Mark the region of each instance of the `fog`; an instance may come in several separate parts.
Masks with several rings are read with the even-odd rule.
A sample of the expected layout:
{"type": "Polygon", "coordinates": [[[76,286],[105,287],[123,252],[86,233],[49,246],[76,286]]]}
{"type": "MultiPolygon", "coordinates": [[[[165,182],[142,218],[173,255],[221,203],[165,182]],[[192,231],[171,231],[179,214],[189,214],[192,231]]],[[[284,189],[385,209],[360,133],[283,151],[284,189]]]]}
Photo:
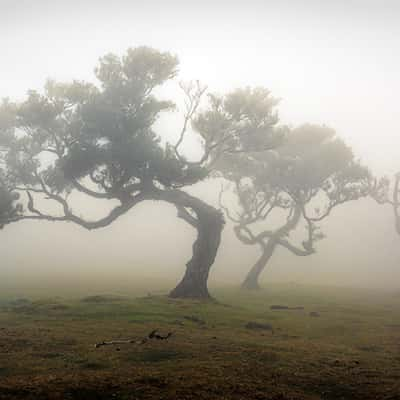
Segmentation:
{"type": "MultiPolygon", "coordinates": [[[[93,69],[99,57],[109,52],[121,54],[129,47],[145,45],[177,54],[181,61],[179,79],[199,79],[213,92],[223,93],[232,89],[249,85],[264,86],[280,99],[279,110],[281,122],[293,126],[308,122],[330,125],[352,147],[356,155],[378,176],[392,174],[400,169],[399,148],[399,116],[400,66],[400,4],[396,1],[275,1],[201,2],[179,1],[90,1],[0,0],[0,43],[2,50],[0,69],[0,96],[21,100],[28,89],[40,89],[48,77],[63,81],[78,79],[93,81],[93,69]]],[[[150,202],[138,206],[107,228],[90,232],[69,223],[23,222],[9,225],[0,234],[0,287],[7,292],[23,291],[27,287],[42,289],[67,287],[107,291],[120,290],[126,292],[144,279],[148,285],[144,290],[153,291],[152,282],[164,280],[167,289],[180,279],[190,255],[195,232],[176,216],[175,208],[159,202],[150,202]]],[[[261,280],[398,289],[400,277],[399,261],[400,255],[399,237],[395,233],[392,213],[389,207],[379,206],[369,198],[339,207],[322,226],[327,238],[316,244],[317,253],[308,257],[296,257],[278,249],[261,280]]],[[[229,223],[225,227],[220,251],[211,272],[210,285],[239,285],[249,268],[258,257],[258,249],[244,245],[236,239],[229,223]]],[[[190,192],[218,207],[219,183],[210,180],[190,188],[190,192]]],[[[157,131],[171,139],[177,138],[182,115],[175,111],[157,123],[157,131]]],[[[92,217],[103,215],[110,206],[77,196],[73,200],[92,217]]],[[[198,150],[198,142],[186,143],[186,151],[195,157],[198,150]]],[[[175,93],[173,85],[163,95],[175,93]]]]}

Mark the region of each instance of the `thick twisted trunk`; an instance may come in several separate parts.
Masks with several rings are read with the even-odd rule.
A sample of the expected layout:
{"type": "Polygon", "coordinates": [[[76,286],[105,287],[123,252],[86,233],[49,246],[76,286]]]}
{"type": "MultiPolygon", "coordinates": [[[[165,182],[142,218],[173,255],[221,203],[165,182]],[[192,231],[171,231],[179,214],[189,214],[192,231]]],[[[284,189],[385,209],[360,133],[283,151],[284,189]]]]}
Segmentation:
{"type": "Polygon", "coordinates": [[[215,259],[220,243],[223,225],[221,215],[215,210],[210,210],[206,213],[197,214],[198,221],[197,232],[197,238],[193,245],[193,254],[191,259],[186,265],[186,270],[183,278],[174,290],[171,291],[170,296],[184,298],[188,297],[195,298],[206,298],[210,297],[208,290],[207,283],[210,269],[215,259]]]}
{"type": "Polygon", "coordinates": [[[220,244],[224,221],[223,216],[218,210],[199,199],[179,190],[157,190],[154,200],[163,200],[176,206],[178,210],[178,216],[187,222],[197,230],[197,238],[193,245],[193,254],[191,259],[186,265],[186,270],[184,276],[175,289],[170,292],[170,297],[179,298],[200,298],[205,299],[210,298],[207,284],[210,269],[214,262],[220,244]]]}
{"type": "Polygon", "coordinates": [[[243,289],[251,290],[255,290],[260,288],[259,283],[259,278],[262,272],[265,268],[267,264],[272,256],[275,249],[277,245],[276,239],[272,238],[268,240],[267,245],[263,244],[262,247],[262,255],[257,261],[248,273],[245,279],[241,285],[243,289]]]}

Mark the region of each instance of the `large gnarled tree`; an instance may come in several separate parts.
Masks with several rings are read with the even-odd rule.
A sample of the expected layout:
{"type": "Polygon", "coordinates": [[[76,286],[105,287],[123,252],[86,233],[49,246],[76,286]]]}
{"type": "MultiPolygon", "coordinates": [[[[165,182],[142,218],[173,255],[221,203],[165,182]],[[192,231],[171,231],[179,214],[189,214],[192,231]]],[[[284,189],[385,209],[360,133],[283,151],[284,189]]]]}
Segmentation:
{"type": "Polygon", "coordinates": [[[336,136],[334,131],[324,126],[305,125],[288,132],[285,144],[275,151],[261,154],[243,156],[241,160],[233,160],[225,155],[221,168],[226,178],[234,182],[234,187],[239,201],[240,211],[235,215],[221,201],[221,205],[229,219],[233,221],[235,234],[245,245],[258,245],[261,250],[261,255],[244,280],[242,287],[248,289],[259,289],[259,278],[277,247],[285,248],[297,256],[308,256],[315,252],[314,243],[324,237],[317,224],[327,218],[334,208],[349,201],[356,200],[369,194],[371,179],[369,172],[355,160],[352,151],[336,136]],[[304,225],[306,236],[301,243],[291,238],[290,234],[300,226],[304,225]]]}
{"type": "Polygon", "coordinates": [[[162,133],[156,133],[154,125],[161,113],[172,110],[175,106],[172,102],[159,99],[156,95],[157,88],[177,76],[178,61],[175,56],[145,47],[129,49],[123,58],[110,54],[102,58],[96,70],[97,84],[74,81],[69,84],[48,81],[43,92],[31,91],[22,103],[3,102],[0,111],[0,133],[4,166],[4,177],[9,191],[20,193],[25,209],[9,217],[8,222],[23,220],[62,221],[75,223],[89,230],[106,227],[140,202],[153,200],[166,202],[175,206],[180,217],[196,229],[197,238],[193,246],[193,254],[183,278],[170,295],[174,297],[209,297],[207,282],[210,268],[217,254],[224,222],[223,213],[181,189],[203,180],[210,174],[217,159],[222,155],[264,150],[274,147],[278,135],[274,129],[277,122],[273,110],[275,103],[268,91],[261,89],[238,90],[224,97],[210,96],[206,107],[199,114],[199,109],[205,90],[198,82],[182,86],[186,101],[182,127],[176,143],[161,144],[162,133]],[[97,220],[88,220],[81,216],[85,211],[72,209],[69,199],[71,191],[79,191],[90,198],[109,200],[113,207],[108,214],[97,220]],[[199,134],[203,144],[203,153],[199,160],[189,160],[180,152],[187,135],[199,134]],[[59,209],[53,213],[54,207],[53,202],[59,209]]]}

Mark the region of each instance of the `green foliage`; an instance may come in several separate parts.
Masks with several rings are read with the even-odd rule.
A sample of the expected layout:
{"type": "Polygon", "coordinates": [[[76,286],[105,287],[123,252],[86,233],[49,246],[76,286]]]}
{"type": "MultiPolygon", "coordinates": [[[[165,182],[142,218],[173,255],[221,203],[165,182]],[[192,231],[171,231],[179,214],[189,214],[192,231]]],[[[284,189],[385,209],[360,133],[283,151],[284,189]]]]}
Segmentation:
{"type": "Polygon", "coordinates": [[[0,143],[8,149],[5,157],[8,179],[16,185],[23,185],[27,188],[45,186],[51,191],[68,193],[74,180],[89,179],[97,185],[102,192],[119,193],[133,184],[155,183],[167,187],[180,187],[204,179],[208,171],[200,166],[189,166],[169,148],[161,145],[159,135],[153,131],[153,126],[161,112],[168,111],[174,107],[173,102],[157,99],[153,93],[156,87],[177,76],[178,59],[168,53],[162,53],[145,46],[128,50],[125,56],[121,58],[111,54],[101,58],[95,72],[102,86],[76,81],[69,84],[48,81],[43,92],[29,91],[26,100],[18,105],[5,101],[0,108],[0,143]]]}
{"type": "Polygon", "coordinates": [[[3,99],[0,105],[0,147],[6,146],[10,145],[13,135],[15,125],[16,113],[16,105],[10,102],[9,99],[3,99]]]}
{"type": "Polygon", "coordinates": [[[1,229],[14,218],[22,212],[22,205],[15,202],[19,199],[19,194],[14,192],[10,192],[6,187],[2,185],[0,180],[0,229],[1,229]]]}
{"type": "Polygon", "coordinates": [[[193,123],[194,128],[198,131],[205,141],[207,149],[215,146],[214,155],[221,169],[226,158],[231,159],[230,155],[240,153],[257,152],[276,147],[281,142],[284,130],[277,127],[278,121],[278,116],[275,110],[278,100],[272,97],[269,91],[264,88],[246,88],[236,90],[224,96],[209,95],[209,108],[195,119],[193,123]]]}
{"type": "Polygon", "coordinates": [[[250,157],[245,155],[238,164],[233,164],[232,169],[235,173],[228,171],[227,176],[236,179],[241,179],[238,167],[245,166],[245,175],[251,179],[254,190],[266,192],[270,194],[278,192],[285,192],[295,201],[305,203],[323,192],[331,201],[342,201],[354,199],[367,195],[370,188],[370,174],[368,170],[355,160],[352,150],[344,143],[342,139],[338,138],[333,130],[325,126],[307,124],[293,130],[287,135],[284,144],[272,152],[258,153],[250,157]]]}
{"type": "Polygon", "coordinates": [[[177,57],[167,53],[162,53],[154,49],[147,47],[130,48],[122,59],[113,54],[109,54],[101,58],[99,65],[95,70],[97,78],[101,81],[103,87],[112,91],[114,90],[123,94],[132,99],[132,96],[138,99],[143,96],[157,86],[161,85],[166,81],[175,77],[177,73],[178,61],[177,57]],[[122,87],[127,89],[121,92],[122,87]]]}
{"type": "MultiPolygon", "coordinates": [[[[173,110],[175,106],[173,102],[156,97],[155,89],[175,77],[178,70],[178,60],[176,56],[147,47],[139,47],[128,50],[123,57],[109,54],[101,58],[95,72],[97,84],[78,81],[63,83],[48,80],[42,92],[30,90],[24,102],[14,104],[5,100],[0,107],[0,144],[3,148],[3,160],[8,187],[28,191],[34,196],[38,193],[58,202],[68,214],[67,196],[74,188],[96,197],[119,199],[122,203],[136,195],[152,188],[164,189],[174,189],[194,184],[204,179],[218,164],[222,165],[229,158],[249,151],[253,152],[276,146],[282,135],[282,130],[277,127],[278,118],[275,109],[277,102],[265,88],[239,89],[225,96],[210,95],[208,106],[203,113],[197,110],[204,91],[200,84],[186,86],[187,106],[181,140],[174,146],[161,140],[161,136],[154,130],[154,125],[162,113],[173,110]],[[187,124],[191,123],[204,142],[204,155],[199,162],[191,162],[181,155],[178,148],[187,133],[187,124]]],[[[39,217],[44,216],[31,205],[28,209],[39,217]]]]}

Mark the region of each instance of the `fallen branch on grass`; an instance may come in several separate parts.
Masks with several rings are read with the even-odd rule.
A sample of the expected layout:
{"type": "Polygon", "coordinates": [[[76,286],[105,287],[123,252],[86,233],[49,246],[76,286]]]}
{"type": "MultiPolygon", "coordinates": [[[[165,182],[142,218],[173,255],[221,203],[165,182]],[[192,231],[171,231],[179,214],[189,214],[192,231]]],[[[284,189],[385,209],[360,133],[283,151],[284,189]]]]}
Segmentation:
{"type": "Polygon", "coordinates": [[[153,330],[148,336],[149,339],[166,340],[170,337],[172,336],[173,332],[169,332],[168,334],[164,336],[157,333],[157,330],[153,330]]]}
{"type": "Polygon", "coordinates": [[[166,340],[172,336],[174,332],[170,332],[166,335],[161,335],[156,332],[158,332],[157,330],[153,330],[146,337],[139,340],[135,339],[122,340],[106,341],[105,341],[95,344],[95,348],[99,348],[103,346],[111,345],[128,344],[136,344],[140,345],[144,344],[150,340],[166,340]]]}

